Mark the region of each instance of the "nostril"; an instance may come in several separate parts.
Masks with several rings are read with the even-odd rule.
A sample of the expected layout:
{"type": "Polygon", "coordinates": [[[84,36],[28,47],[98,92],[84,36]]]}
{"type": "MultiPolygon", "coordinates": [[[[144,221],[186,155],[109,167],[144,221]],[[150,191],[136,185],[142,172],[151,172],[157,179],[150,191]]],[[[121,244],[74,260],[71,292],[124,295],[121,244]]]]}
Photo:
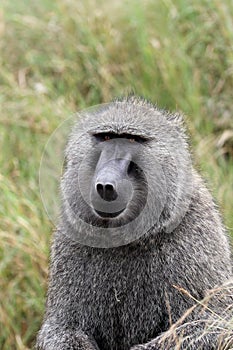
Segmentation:
{"type": "Polygon", "coordinates": [[[96,185],[96,188],[98,194],[99,194],[102,199],[104,195],[104,188],[103,184],[99,183],[96,185]]]}
{"type": "Polygon", "coordinates": [[[104,199],[107,201],[114,201],[117,197],[117,193],[113,185],[111,184],[106,184],[105,187],[104,199]]]}
{"type": "Polygon", "coordinates": [[[97,183],[96,188],[97,193],[98,193],[101,198],[107,201],[114,201],[117,197],[117,193],[113,184],[107,183],[108,184],[97,183]]]}
{"type": "Polygon", "coordinates": [[[117,197],[117,193],[113,185],[111,184],[106,184],[105,189],[105,200],[110,201],[114,201],[117,197]]]}
{"type": "Polygon", "coordinates": [[[110,192],[115,190],[114,189],[114,188],[112,184],[106,184],[105,188],[107,192],[108,191],[110,192]]]}

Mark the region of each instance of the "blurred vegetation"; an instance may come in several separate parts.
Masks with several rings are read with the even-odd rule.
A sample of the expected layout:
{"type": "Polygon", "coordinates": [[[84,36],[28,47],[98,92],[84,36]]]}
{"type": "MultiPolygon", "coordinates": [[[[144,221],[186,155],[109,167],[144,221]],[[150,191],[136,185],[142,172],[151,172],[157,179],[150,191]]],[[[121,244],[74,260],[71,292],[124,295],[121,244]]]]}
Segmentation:
{"type": "Polygon", "coordinates": [[[0,165],[0,191],[1,195],[0,212],[0,349],[30,349],[40,325],[44,308],[49,247],[52,228],[41,203],[38,181],[38,169],[43,148],[49,136],[58,124],[76,111],[85,107],[108,101],[115,97],[132,91],[147,98],[165,109],[183,111],[190,131],[197,166],[203,173],[220,206],[229,231],[233,232],[233,80],[233,0],[196,0],[129,1],[122,2],[61,0],[57,1],[42,0],[37,2],[26,0],[16,1],[2,0],[0,6],[0,165]]]}

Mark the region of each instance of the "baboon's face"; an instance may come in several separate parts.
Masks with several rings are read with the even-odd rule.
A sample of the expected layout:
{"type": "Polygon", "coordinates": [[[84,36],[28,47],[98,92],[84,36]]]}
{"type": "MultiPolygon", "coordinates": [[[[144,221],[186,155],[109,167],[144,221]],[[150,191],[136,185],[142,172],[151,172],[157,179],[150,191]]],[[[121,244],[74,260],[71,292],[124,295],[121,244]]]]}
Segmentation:
{"type": "Polygon", "coordinates": [[[74,216],[78,215],[84,220],[95,226],[110,227],[116,227],[121,226],[135,219],[141,212],[146,204],[148,192],[148,186],[144,164],[146,147],[150,141],[146,138],[136,134],[109,132],[88,132],[85,137],[92,145],[86,152],[80,163],[67,168],[64,179],[68,176],[67,181],[72,181],[72,190],[67,197],[74,216]]]}
{"type": "Polygon", "coordinates": [[[90,190],[90,202],[94,213],[97,214],[98,219],[114,222],[114,219],[124,218],[128,214],[128,220],[131,220],[139,214],[146,202],[148,188],[146,178],[140,163],[139,150],[139,146],[149,141],[147,139],[135,134],[122,134],[110,132],[101,132],[92,135],[95,140],[97,153],[93,169],[93,175],[90,190]],[[132,214],[129,216],[129,211],[132,214]]]}
{"type": "Polygon", "coordinates": [[[80,219],[92,227],[91,231],[101,228],[116,228],[123,233],[125,225],[132,223],[130,229],[142,231],[144,227],[148,231],[150,227],[159,226],[162,215],[167,221],[171,216],[170,212],[179,209],[177,204],[183,189],[179,182],[186,170],[188,152],[185,150],[186,144],[176,125],[166,119],[160,111],[154,110],[149,106],[134,105],[126,103],[112,103],[107,107],[94,112],[81,120],[72,133],[67,149],[67,165],[62,182],[63,206],[71,222],[75,225],[80,219]]]}

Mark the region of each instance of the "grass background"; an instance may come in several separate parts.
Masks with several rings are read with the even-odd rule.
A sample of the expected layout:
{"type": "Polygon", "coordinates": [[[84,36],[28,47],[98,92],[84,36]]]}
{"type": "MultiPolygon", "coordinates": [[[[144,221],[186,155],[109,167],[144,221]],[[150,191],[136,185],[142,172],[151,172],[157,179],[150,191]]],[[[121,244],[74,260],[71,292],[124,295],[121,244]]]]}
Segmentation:
{"type": "Polygon", "coordinates": [[[39,165],[44,145],[54,128],[74,112],[85,107],[108,101],[132,90],[164,108],[183,112],[189,128],[197,166],[205,177],[220,206],[229,232],[233,232],[233,56],[233,4],[231,0],[220,1],[216,0],[178,0],[146,1],[130,0],[122,2],[89,0],[84,2],[72,0],[52,1],[48,0],[34,1],[24,0],[18,1],[2,0],[0,6],[0,195],[0,349],[30,349],[41,322],[44,308],[49,247],[52,226],[47,217],[41,201],[38,180],[39,165]]]}

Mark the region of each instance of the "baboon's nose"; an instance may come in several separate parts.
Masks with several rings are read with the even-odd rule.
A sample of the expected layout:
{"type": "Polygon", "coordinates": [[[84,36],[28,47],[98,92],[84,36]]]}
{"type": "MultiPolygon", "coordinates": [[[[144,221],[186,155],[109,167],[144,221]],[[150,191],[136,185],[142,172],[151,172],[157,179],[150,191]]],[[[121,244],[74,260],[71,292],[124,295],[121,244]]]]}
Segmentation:
{"type": "Polygon", "coordinates": [[[118,196],[114,184],[107,182],[109,183],[98,182],[96,185],[96,190],[100,197],[104,200],[109,202],[114,201],[117,197],[118,196]]]}

